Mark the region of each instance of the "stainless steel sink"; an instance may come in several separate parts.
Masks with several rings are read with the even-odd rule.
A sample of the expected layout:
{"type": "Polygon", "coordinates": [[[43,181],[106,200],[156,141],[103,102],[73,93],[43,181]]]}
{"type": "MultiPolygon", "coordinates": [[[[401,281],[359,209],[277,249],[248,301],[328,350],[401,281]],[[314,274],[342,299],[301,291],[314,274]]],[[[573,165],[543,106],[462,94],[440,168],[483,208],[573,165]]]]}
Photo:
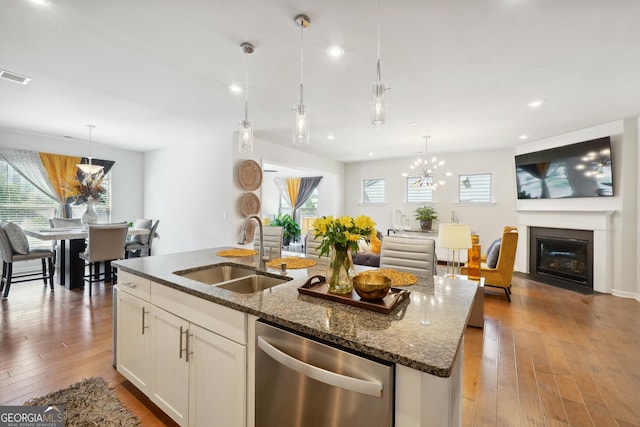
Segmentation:
{"type": "Polygon", "coordinates": [[[279,285],[288,281],[290,279],[284,278],[279,278],[262,275],[253,275],[251,276],[245,277],[220,284],[218,287],[239,293],[254,293],[260,291],[279,285]]]}
{"type": "Polygon", "coordinates": [[[194,270],[176,271],[175,274],[206,284],[214,285],[223,282],[243,277],[255,275],[256,273],[254,269],[233,265],[217,265],[215,266],[209,266],[194,270]]]}

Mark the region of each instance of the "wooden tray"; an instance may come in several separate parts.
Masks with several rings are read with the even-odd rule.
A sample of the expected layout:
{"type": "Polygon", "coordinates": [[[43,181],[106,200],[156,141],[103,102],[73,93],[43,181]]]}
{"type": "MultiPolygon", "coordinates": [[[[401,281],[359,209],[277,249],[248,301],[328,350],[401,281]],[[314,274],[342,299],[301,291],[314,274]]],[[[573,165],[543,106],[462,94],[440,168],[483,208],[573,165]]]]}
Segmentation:
{"type": "Polygon", "coordinates": [[[386,314],[391,313],[398,305],[402,301],[409,297],[410,291],[402,289],[391,287],[389,292],[384,299],[371,301],[361,299],[354,289],[351,294],[337,294],[329,293],[327,284],[324,276],[317,275],[309,278],[305,284],[297,288],[299,293],[313,296],[353,306],[386,314]]]}

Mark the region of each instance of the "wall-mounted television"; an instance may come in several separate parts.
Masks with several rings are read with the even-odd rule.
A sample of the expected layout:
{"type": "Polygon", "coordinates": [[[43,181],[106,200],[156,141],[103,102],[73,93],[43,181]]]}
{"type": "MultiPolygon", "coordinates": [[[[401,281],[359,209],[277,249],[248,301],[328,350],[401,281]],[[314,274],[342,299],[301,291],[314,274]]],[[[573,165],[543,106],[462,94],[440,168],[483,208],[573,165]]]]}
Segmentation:
{"type": "Polygon", "coordinates": [[[612,158],[610,136],[569,145],[515,156],[516,175],[518,199],[548,199],[582,197],[605,197],[614,195],[612,158]]]}

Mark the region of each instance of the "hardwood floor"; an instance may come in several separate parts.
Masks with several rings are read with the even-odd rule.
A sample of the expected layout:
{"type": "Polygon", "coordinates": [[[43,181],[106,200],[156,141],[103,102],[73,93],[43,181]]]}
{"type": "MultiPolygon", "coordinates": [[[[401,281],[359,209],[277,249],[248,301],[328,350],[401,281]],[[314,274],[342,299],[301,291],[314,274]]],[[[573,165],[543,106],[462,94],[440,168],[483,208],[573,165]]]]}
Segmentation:
{"type": "Polygon", "coordinates": [[[101,376],[111,385],[119,398],[140,420],[143,426],[177,425],[112,367],[112,285],[102,283],[94,284],[92,298],[88,298],[88,291],[76,290],[70,291],[57,285],[53,294],[40,280],[13,285],[8,299],[0,301],[2,320],[0,334],[0,405],[19,405],[32,398],[66,387],[79,380],[93,376],[101,376]]]}
{"type": "MultiPolygon", "coordinates": [[[[485,299],[485,329],[467,328],[465,340],[463,404],[463,426],[603,426],[640,427],[640,302],[606,295],[584,295],[516,277],[513,283],[512,304],[508,303],[501,290],[488,290],[485,299]]],[[[92,299],[83,291],[70,291],[58,286],[53,294],[37,281],[14,285],[8,300],[1,300],[0,361],[0,405],[19,405],[29,399],[67,386],[86,377],[101,376],[113,386],[118,396],[140,419],[144,426],[176,425],[112,367],[112,285],[96,284],[92,299]]]]}

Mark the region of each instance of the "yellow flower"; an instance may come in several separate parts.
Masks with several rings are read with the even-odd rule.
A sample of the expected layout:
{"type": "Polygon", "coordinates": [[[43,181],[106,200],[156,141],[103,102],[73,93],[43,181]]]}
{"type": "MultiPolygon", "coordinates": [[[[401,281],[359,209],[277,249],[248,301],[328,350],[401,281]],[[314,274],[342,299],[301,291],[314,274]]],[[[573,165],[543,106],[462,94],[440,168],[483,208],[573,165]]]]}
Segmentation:
{"type": "Polygon", "coordinates": [[[356,227],[360,229],[367,229],[375,227],[376,223],[370,218],[369,217],[364,215],[359,215],[361,216],[356,217],[354,221],[356,227]]]}
{"type": "Polygon", "coordinates": [[[346,228],[351,227],[353,223],[353,219],[351,217],[345,216],[341,216],[343,217],[339,217],[337,221],[338,221],[339,224],[346,228]]]}
{"type": "Polygon", "coordinates": [[[349,248],[355,253],[358,249],[358,243],[363,237],[367,241],[371,232],[375,232],[375,227],[376,223],[369,217],[365,215],[361,215],[354,219],[348,216],[342,216],[337,218],[329,217],[325,217],[316,219],[313,224],[315,238],[321,238],[322,242],[318,250],[320,256],[325,256],[329,254],[331,246],[345,250],[349,248]]]}

